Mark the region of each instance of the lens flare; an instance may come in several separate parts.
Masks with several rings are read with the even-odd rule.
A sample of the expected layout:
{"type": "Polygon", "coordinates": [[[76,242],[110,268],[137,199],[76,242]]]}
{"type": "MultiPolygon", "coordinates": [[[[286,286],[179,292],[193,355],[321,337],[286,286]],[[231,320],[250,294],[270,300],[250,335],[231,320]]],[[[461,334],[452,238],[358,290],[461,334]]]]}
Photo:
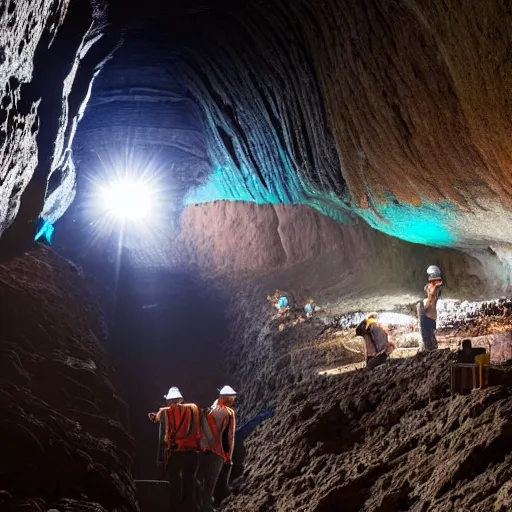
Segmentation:
{"type": "Polygon", "coordinates": [[[122,178],[114,181],[100,187],[100,192],[104,207],[110,213],[117,219],[123,221],[130,221],[134,222],[151,220],[155,199],[155,193],[150,184],[142,179],[136,179],[122,178]]]}
{"type": "Polygon", "coordinates": [[[84,245],[87,251],[95,247],[110,254],[113,249],[119,252],[130,253],[130,258],[139,258],[145,264],[168,261],[168,254],[176,229],[178,212],[182,203],[179,188],[174,178],[176,171],[174,163],[164,156],[161,151],[138,151],[127,143],[125,148],[114,151],[103,149],[101,153],[93,151],[97,158],[96,164],[83,169],[81,184],[80,204],[75,210],[76,219],[82,221],[82,236],[88,241],[84,245]]]}

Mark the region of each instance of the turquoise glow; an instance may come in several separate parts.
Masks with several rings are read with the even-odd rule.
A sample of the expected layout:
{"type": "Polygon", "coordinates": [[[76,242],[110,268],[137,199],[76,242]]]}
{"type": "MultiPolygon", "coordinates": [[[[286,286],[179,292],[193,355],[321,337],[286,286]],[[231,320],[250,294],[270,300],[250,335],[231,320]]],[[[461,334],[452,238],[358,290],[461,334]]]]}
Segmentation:
{"type": "MultiPolygon", "coordinates": [[[[410,242],[436,246],[450,246],[457,240],[450,229],[451,220],[458,214],[457,208],[449,202],[437,203],[425,202],[419,206],[399,203],[390,195],[385,203],[374,204],[372,208],[364,209],[355,206],[346,198],[340,198],[331,192],[325,193],[315,189],[301,179],[298,172],[293,172],[291,166],[287,165],[287,169],[276,175],[265,176],[267,187],[265,187],[257,175],[244,167],[241,172],[225,166],[218,166],[205,183],[188,193],[185,199],[185,205],[206,203],[221,200],[254,202],[258,204],[302,204],[314,208],[323,214],[345,224],[355,222],[358,216],[374,228],[387,234],[410,242]]],[[[285,161],[285,155],[280,156],[285,161]]]]}
{"type": "Polygon", "coordinates": [[[255,174],[243,167],[242,172],[232,170],[227,167],[218,166],[205,183],[189,192],[184,199],[184,205],[209,203],[218,200],[253,202],[257,204],[303,204],[311,207],[323,214],[343,223],[349,223],[352,217],[346,204],[333,194],[325,194],[317,191],[310,187],[294,172],[289,172],[290,180],[286,182],[286,187],[279,185],[285,181],[271,176],[267,181],[268,189],[255,174]]]}
{"type": "Polygon", "coordinates": [[[397,204],[388,197],[388,202],[376,205],[374,209],[355,209],[356,213],[374,228],[392,236],[400,238],[411,242],[435,246],[450,246],[457,240],[450,229],[451,220],[457,215],[458,211],[456,207],[448,202],[436,203],[424,202],[418,207],[404,203],[397,204]]]}
{"type": "Polygon", "coordinates": [[[49,221],[39,217],[38,222],[39,228],[35,236],[34,240],[36,241],[43,237],[49,245],[51,244],[54,231],[54,227],[49,221]]]}

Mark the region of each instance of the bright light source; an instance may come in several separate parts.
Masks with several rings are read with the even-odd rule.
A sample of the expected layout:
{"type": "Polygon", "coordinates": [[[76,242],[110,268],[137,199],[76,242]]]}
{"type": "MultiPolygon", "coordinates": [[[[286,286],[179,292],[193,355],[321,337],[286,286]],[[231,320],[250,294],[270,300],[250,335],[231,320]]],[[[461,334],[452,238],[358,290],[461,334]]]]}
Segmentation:
{"type": "Polygon", "coordinates": [[[155,191],[152,188],[149,183],[139,179],[132,180],[128,178],[124,178],[112,182],[107,185],[100,188],[104,207],[115,217],[119,220],[127,220],[135,222],[145,220],[149,218],[153,209],[155,191]]]}
{"type": "Polygon", "coordinates": [[[181,197],[174,184],[174,164],[163,158],[157,153],[149,152],[135,157],[135,150],[131,148],[113,153],[107,152],[102,156],[97,153],[99,165],[85,169],[86,186],[80,214],[89,221],[88,230],[84,235],[90,238],[91,247],[97,244],[115,244],[119,247],[128,248],[133,252],[151,254],[164,254],[169,242],[169,234],[173,227],[173,214],[178,208],[177,203],[181,197]]]}
{"type": "Polygon", "coordinates": [[[392,312],[383,312],[378,314],[378,318],[379,322],[384,325],[411,326],[415,325],[417,321],[415,317],[408,315],[400,313],[392,312]]]}

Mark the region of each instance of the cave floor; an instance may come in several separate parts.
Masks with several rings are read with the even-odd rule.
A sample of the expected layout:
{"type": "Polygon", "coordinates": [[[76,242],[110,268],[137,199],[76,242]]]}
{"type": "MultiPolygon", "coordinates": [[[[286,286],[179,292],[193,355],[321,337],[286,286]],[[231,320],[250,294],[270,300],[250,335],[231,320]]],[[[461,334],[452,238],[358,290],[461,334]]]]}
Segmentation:
{"type": "MultiPolygon", "coordinates": [[[[313,365],[315,372],[324,375],[336,375],[359,369],[364,367],[364,351],[362,339],[355,336],[353,328],[344,328],[329,327],[316,336],[300,343],[291,351],[297,354],[304,352],[317,352],[317,365],[313,365]]],[[[462,340],[470,337],[474,346],[484,346],[489,349],[489,336],[505,332],[512,331],[512,314],[489,315],[484,314],[461,321],[459,326],[441,327],[437,332],[437,337],[439,349],[449,349],[453,351],[458,349],[462,340]]],[[[391,337],[396,343],[397,347],[392,354],[391,358],[403,358],[415,356],[419,351],[419,346],[409,346],[401,340],[404,334],[403,330],[396,331],[391,327],[391,337]]],[[[411,329],[407,329],[409,337],[419,339],[419,330],[415,327],[411,329]]]]}
{"type": "MultiPolygon", "coordinates": [[[[338,316],[329,325],[321,315],[311,321],[292,321],[281,329],[282,319],[273,319],[258,340],[271,345],[270,362],[261,370],[273,392],[265,398],[276,404],[276,414],[247,439],[244,476],[235,493],[222,504],[222,512],[237,512],[241,510],[277,510],[285,512],[371,511],[390,512],[400,511],[511,510],[511,417],[512,372],[506,367],[495,370],[491,386],[467,395],[451,396],[449,367],[453,361],[452,352],[462,339],[468,337],[484,343],[485,339],[512,329],[512,313],[497,300],[496,304],[457,306],[451,319],[442,313],[437,334],[441,350],[417,353],[418,347],[399,345],[391,360],[374,372],[354,371],[364,366],[362,342],[354,336],[354,326],[341,327],[338,316]]],[[[249,371],[252,361],[243,364],[243,371],[249,371]]],[[[250,335],[245,343],[255,343],[250,335]]],[[[404,343],[411,341],[411,336],[403,338],[404,343]]]]}

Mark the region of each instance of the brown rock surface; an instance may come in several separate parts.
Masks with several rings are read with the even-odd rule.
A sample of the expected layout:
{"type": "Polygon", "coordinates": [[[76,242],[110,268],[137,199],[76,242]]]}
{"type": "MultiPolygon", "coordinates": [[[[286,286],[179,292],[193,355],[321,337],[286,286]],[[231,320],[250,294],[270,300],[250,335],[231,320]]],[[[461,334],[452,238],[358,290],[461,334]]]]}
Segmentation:
{"type": "Polygon", "coordinates": [[[447,2],[436,0],[427,3],[416,1],[378,3],[372,0],[345,2],[327,1],[311,10],[322,31],[315,30],[300,17],[312,48],[330,123],[336,139],[344,176],[355,198],[363,197],[368,189],[376,197],[389,190],[400,200],[414,203],[422,199],[451,200],[462,205],[468,200],[474,208],[482,198],[498,198],[510,206],[511,182],[507,170],[512,156],[506,135],[512,132],[510,101],[512,70],[510,60],[505,57],[512,45],[511,12],[509,5],[501,2],[447,2]]]}
{"type": "MultiPolygon", "coordinates": [[[[495,0],[470,2],[421,1],[329,0],[320,3],[309,0],[256,0],[242,3],[228,3],[197,15],[202,37],[186,42],[188,52],[184,63],[186,83],[204,110],[209,152],[216,166],[225,167],[225,177],[217,191],[208,190],[210,200],[235,195],[240,188],[246,196],[278,196],[295,203],[315,204],[324,212],[361,207],[360,213],[382,230],[406,239],[412,239],[405,228],[395,224],[415,215],[407,207],[414,204],[425,218],[435,218],[450,234],[448,242],[440,236],[441,243],[459,247],[468,244],[509,244],[512,183],[509,170],[512,156],[509,141],[512,130],[511,94],[512,66],[509,56],[512,45],[512,11],[508,3],[495,0]],[[230,182],[230,173],[239,178],[230,182]]],[[[432,243],[440,240],[432,232],[432,243]]]]}
{"type": "Polygon", "coordinates": [[[104,510],[137,511],[130,469],[134,448],[132,439],[125,430],[126,410],[112,383],[112,370],[101,345],[106,335],[100,311],[87,292],[84,279],[73,265],[41,246],[13,260],[0,262],[0,294],[2,298],[2,337],[0,345],[0,489],[8,493],[0,494],[0,503],[5,500],[3,511],[18,510],[23,506],[34,512],[45,511],[52,507],[62,511],[67,510],[99,511],[104,510]]]}
{"type": "Polygon", "coordinates": [[[186,207],[182,217],[182,231],[180,236],[172,241],[173,250],[178,252],[178,259],[187,264],[196,265],[200,271],[228,282],[247,278],[256,279],[267,287],[266,294],[279,287],[296,294],[298,300],[305,300],[311,293],[326,300],[342,297],[347,301],[352,293],[358,295],[392,292],[396,293],[413,292],[416,301],[424,284],[424,271],[431,264],[439,264],[448,277],[446,293],[468,297],[483,296],[501,289],[505,284],[501,267],[489,254],[478,255],[484,264],[472,257],[453,250],[432,248],[395,239],[372,229],[363,222],[347,225],[339,223],[306,206],[276,205],[257,205],[252,203],[219,201],[214,203],[186,207]]]}

